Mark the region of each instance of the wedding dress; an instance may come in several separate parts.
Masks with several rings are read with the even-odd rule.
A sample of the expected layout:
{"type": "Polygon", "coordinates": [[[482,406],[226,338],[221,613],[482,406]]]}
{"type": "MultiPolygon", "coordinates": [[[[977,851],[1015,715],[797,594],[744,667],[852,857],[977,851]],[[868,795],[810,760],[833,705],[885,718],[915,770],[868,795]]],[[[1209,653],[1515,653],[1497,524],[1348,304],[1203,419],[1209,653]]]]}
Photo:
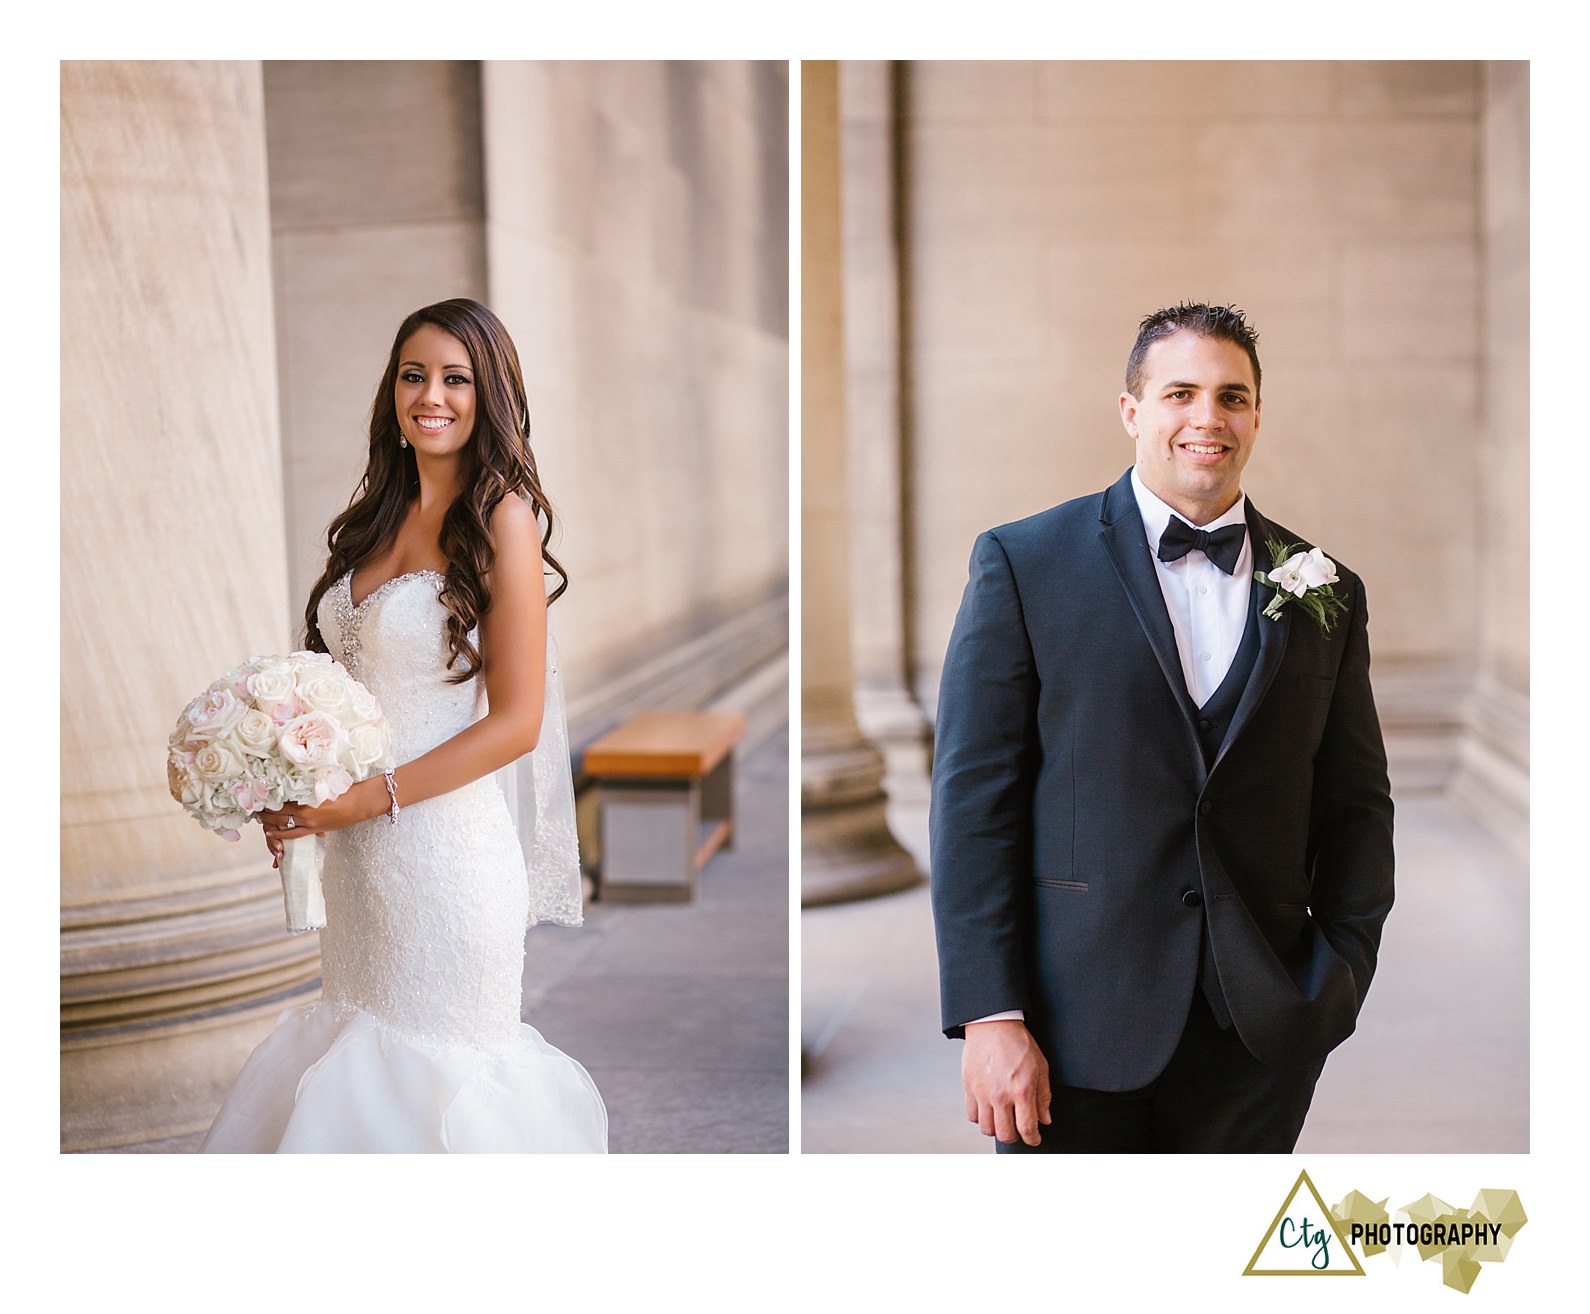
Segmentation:
{"type": "MultiPolygon", "coordinates": [[[[586,1070],[520,1020],[525,927],[540,920],[579,924],[580,902],[571,795],[556,820],[566,835],[538,826],[529,871],[502,793],[491,776],[444,795],[402,807],[396,823],[383,816],[327,835],[323,876],[327,924],[321,932],[323,991],[320,1000],[290,1009],[248,1059],[201,1148],[208,1152],[605,1152],[608,1116],[586,1070]]],[[[484,680],[448,683],[445,611],[437,596],[444,576],[424,570],[395,577],[354,606],[351,572],[325,593],[317,618],[331,654],[379,698],[392,731],[394,761],[409,761],[461,731],[484,713],[484,680]]],[[[548,779],[567,781],[567,751],[555,650],[549,644],[547,701],[542,739],[532,759],[541,800],[548,779]]]]}

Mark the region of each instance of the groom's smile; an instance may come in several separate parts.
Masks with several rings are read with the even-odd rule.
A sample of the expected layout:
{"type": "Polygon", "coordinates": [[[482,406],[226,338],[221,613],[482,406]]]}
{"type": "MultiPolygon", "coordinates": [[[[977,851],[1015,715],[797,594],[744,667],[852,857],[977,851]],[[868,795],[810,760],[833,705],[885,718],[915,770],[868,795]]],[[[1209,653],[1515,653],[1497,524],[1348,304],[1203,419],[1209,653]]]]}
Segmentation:
{"type": "Polygon", "coordinates": [[[1183,330],[1152,344],[1144,359],[1140,398],[1124,391],[1119,398],[1123,423],[1135,442],[1137,467],[1146,486],[1193,524],[1206,524],[1233,506],[1241,490],[1240,478],[1257,436],[1260,410],[1253,369],[1245,351],[1237,344],[1183,330]]]}

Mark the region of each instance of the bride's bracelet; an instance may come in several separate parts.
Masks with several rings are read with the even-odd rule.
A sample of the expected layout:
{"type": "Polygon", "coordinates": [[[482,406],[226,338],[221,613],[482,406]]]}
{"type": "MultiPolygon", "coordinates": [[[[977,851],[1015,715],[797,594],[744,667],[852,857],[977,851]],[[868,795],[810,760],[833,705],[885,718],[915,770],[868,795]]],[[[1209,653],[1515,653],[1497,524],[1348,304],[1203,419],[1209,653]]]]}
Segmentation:
{"type": "Polygon", "coordinates": [[[384,778],[391,802],[389,814],[390,821],[395,825],[400,811],[395,784],[394,769],[385,769],[384,778]]]}

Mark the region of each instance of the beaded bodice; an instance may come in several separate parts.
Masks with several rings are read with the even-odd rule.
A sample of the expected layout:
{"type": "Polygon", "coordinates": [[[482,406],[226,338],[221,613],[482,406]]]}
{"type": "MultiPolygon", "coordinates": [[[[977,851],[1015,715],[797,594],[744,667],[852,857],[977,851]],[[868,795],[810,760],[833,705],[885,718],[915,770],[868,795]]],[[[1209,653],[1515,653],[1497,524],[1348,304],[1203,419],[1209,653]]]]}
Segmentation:
{"type": "MultiPolygon", "coordinates": [[[[399,575],[376,588],[355,607],[352,596],[352,571],[323,595],[318,622],[331,653],[380,700],[393,732],[393,753],[397,763],[413,759],[454,735],[485,713],[485,680],[478,678],[450,684],[444,610],[437,596],[445,577],[437,571],[425,570],[399,575]]],[[[470,631],[471,640],[478,643],[478,630],[470,631]]]]}
{"type": "MultiPolygon", "coordinates": [[[[499,1043],[517,1034],[525,927],[529,897],[523,853],[501,791],[489,776],[454,791],[403,807],[395,824],[384,815],[328,835],[324,876],[328,925],[321,935],[325,995],[342,1011],[363,1011],[421,1041],[499,1043]]],[[[331,653],[379,699],[392,732],[394,762],[410,762],[466,728],[486,711],[483,678],[450,683],[444,609],[437,597],[443,575],[426,570],[398,576],[353,606],[350,573],[327,592],[319,607],[319,624],[331,653]]]]}

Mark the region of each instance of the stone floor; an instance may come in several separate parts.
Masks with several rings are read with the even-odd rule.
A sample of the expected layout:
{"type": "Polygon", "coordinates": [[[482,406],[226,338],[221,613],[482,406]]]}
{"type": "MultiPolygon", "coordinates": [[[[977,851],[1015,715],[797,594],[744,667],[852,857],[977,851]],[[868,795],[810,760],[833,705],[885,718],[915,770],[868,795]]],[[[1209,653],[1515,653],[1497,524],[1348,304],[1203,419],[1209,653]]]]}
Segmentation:
{"type": "MultiPolygon", "coordinates": [[[[788,732],[780,727],[738,763],[736,847],[716,854],[700,877],[697,898],[687,905],[611,905],[589,902],[583,928],[537,927],[528,932],[523,1017],[589,1069],[608,1107],[610,1153],[786,1152],[789,1146],[788,941],[788,732]]],[[[196,1152],[203,1134],[131,1147],[139,1153],[196,1152]]]]}
{"type": "MultiPolygon", "coordinates": [[[[1529,1147],[1528,881],[1526,868],[1449,801],[1428,795],[1397,800],[1398,899],[1385,928],[1378,972],[1356,1032],[1327,1062],[1298,1152],[1524,1153],[1529,1147]]],[[[936,966],[927,886],[884,898],[805,911],[802,915],[802,1149],[806,1152],[989,1152],[990,1145],[964,1117],[959,1076],[960,1044],[944,1040],[938,1030],[936,966]]],[[[897,805],[890,818],[903,843],[926,864],[926,807],[897,805]]]]}
{"type": "Polygon", "coordinates": [[[551,1042],[579,1059],[589,1070],[608,1105],[610,1152],[785,1152],[789,1147],[788,943],[788,735],[785,729],[763,743],[739,763],[737,847],[714,857],[701,876],[695,901],[676,905],[587,905],[585,925],[577,930],[533,928],[528,938],[524,1015],[551,1042]]]}

